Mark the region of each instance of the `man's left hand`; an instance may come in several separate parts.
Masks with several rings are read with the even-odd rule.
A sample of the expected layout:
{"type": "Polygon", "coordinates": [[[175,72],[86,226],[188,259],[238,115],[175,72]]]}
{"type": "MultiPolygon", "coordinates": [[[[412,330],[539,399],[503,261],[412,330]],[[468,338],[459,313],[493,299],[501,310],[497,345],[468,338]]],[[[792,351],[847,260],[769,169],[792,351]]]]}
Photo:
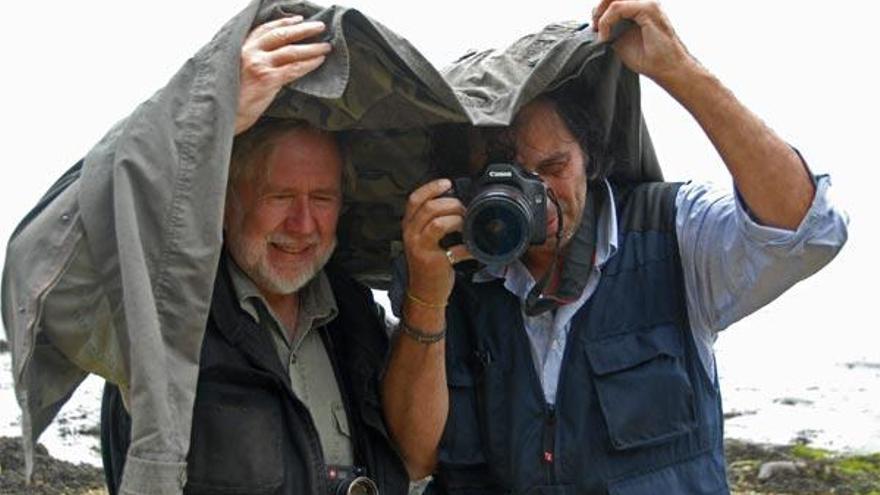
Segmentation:
{"type": "Polygon", "coordinates": [[[633,21],[636,25],[623,33],[614,43],[614,49],[625,65],[633,71],[647,76],[661,84],[664,79],[673,77],[676,72],[695,62],[675,32],[670,22],[656,1],[646,0],[602,0],[594,10],[592,18],[593,30],[598,32],[599,41],[606,41],[610,38],[612,27],[621,21],[627,19],[633,21]]]}

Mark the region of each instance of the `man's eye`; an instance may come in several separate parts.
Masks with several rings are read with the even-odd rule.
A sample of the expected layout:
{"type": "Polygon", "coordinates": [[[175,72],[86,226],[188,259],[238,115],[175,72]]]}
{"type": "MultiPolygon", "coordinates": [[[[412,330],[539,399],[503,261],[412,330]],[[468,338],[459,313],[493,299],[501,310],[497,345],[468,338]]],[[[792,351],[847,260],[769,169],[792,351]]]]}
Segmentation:
{"type": "Polygon", "coordinates": [[[314,195],[316,196],[312,196],[312,199],[320,203],[333,203],[337,201],[337,197],[332,195],[314,195]]]}
{"type": "Polygon", "coordinates": [[[262,201],[265,205],[275,207],[282,207],[288,204],[291,200],[291,196],[287,195],[277,194],[270,194],[272,195],[267,195],[262,198],[262,201]]]}
{"type": "Polygon", "coordinates": [[[537,171],[539,175],[555,175],[561,173],[565,168],[565,162],[554,162],[553,163],[543,164],[537,171]]]}

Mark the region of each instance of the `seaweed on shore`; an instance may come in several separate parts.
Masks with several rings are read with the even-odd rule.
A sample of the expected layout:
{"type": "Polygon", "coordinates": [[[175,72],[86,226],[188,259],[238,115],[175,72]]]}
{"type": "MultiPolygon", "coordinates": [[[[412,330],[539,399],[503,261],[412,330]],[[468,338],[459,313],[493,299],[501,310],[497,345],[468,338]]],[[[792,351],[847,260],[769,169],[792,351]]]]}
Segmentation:
{"type": "Polygon", "coordinates": [[[728,439],[725,444],[728,467],[728,477],[734,494],[819,495],[833,494],[842,495],[880,495],[880,453],[865,455],[842,454],[812,447],[802,442],[785,446],[763,445],[728,439]]]}

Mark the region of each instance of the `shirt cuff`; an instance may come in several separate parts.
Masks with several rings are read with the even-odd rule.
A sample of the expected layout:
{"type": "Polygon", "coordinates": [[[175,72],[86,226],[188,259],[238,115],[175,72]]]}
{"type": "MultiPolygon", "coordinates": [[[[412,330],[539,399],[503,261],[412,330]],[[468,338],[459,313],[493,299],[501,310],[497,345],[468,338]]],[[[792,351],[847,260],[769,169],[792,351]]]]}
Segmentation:
{"type": "Polygon", "coordinates": [[[827,191],[831,183],[829,175],[821,175],[815,176],[811,174],[815,187],[815,193],[810,207],[796,230],[791,230],[763,225],[755,219],[737,188],[735,187],[735,199],[737,215],[746,238],[752,241],[767,244],[784,244],[795,243],[818,222],[826,217],[831,207],[828,197],[827,191]]]}
{"type": "Polygon", "coordinates": [[[120,495],[181,495],[187,480],[185,462],[167,462],[150,460],[130,456],[126,459],[120,491],[120,495]]]}

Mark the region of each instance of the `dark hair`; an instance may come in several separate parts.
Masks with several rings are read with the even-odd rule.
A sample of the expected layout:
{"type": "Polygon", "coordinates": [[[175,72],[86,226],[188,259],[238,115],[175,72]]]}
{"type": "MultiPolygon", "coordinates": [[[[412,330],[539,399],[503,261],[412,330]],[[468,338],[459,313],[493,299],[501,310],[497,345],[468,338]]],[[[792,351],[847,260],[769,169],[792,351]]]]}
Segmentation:
{"type": "MultiPolygon", "coordinates": [[[[516,147],[514,130],[516,119],[512,126],[503,127],[474,127],[464,124],[446,124],[433,127],[431,131],[431,145],[429,155],[431,174],[435,177],[451,177],[471,174],[471,154],[475,145],[481,145],[486,163],[503,162],[512,162],[516,155],[516,147]]],[[[604,141],[602,127],[590,114],[586,104],[587,98],[582,94],[582,88],[578,88],[573,85],[565,85],[558,89],[540,96],[552,103],[563,122],[579,144],[584,155],[587,179],[592,181],[605,178],[609,174],[612,161],[608,155],[604,141]]]]}
{"type": "Polygon", "coordinates": [[[563,121],[579,144],[585,157],[587,179],[593,181],[606,178],[609,174],[612,162],[606,148],[603,129],[601,125],[589,111],[589,105],[585,104],[587,100],[587,96],[583,94],[583,88],[570,84],[561,87],[543,96],[552,102],[563,121]]]}

